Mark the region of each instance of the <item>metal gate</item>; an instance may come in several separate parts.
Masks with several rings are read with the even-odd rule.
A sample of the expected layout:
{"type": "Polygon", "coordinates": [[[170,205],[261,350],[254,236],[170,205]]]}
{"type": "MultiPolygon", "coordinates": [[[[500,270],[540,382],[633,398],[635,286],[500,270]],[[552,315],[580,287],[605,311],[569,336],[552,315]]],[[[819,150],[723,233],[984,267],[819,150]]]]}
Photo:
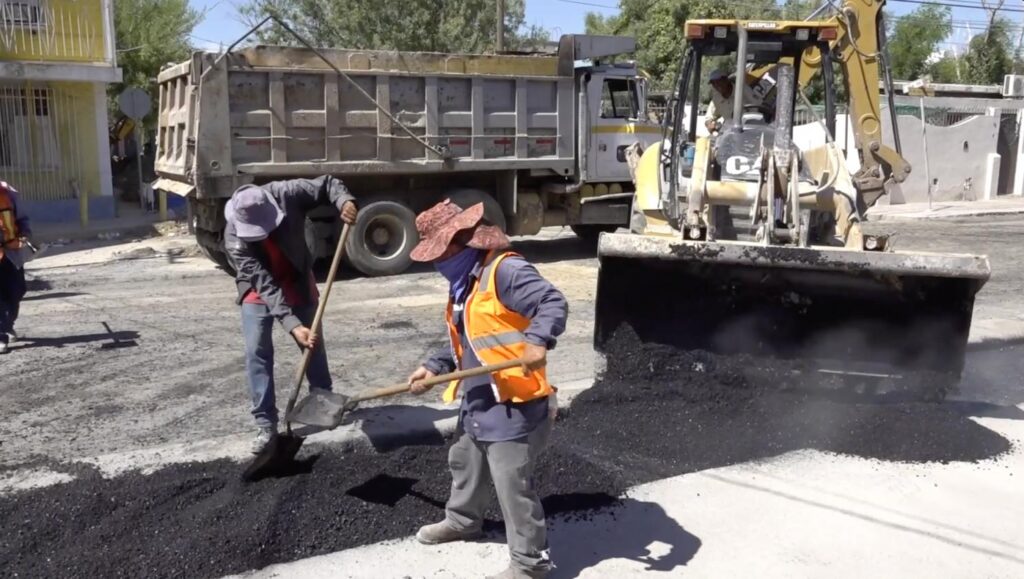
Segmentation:
{"type": "Polygon", "coordinates": [[[0,84],[0,175],[15,186],[29,200],[37,201],[73,199],[77,196],[76,191],[82,175],[83,147],[88,148],[79,135],[79,124],[76,119],[76,105],[85,105],[72,93],[43,84],[0,84]]]}

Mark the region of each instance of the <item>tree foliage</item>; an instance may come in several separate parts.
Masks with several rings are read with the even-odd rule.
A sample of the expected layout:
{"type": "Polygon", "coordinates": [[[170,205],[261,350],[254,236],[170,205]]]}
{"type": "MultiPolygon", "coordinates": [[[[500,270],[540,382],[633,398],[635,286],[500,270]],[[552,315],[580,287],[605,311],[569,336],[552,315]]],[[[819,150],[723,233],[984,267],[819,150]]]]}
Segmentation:
{"type": "MultiPolygon", "coordinates": [[[[468,53],[479,53],[493,50],[496,41],[497,7],[496,0],[405,0],[401,2],[376,0],[248,0],[238,10],[246,21],[255,24],[271,11],[281,16],[299,33],[316,46],[343,48],[468,53]]],[[[538,27],[525,25],[525,0],[505,0],[504,34],[505,50],[533,50],[541,47],[548,37],[548,32],[538,27]]],[[[289,33],[275,24],[264,26],[257,34],[259,41],[270,44],[294,45],[299,43],[289,33]]]]}
{"type": "Polygon", "coordinates": [[[894,78],[900,80],[914,80],[928,73],[932,58],[938,47],[952,32],[951,10],[947,7],[936,5],[924,5],[898,19],[890,19],[888,50],[889,61],[894,78]]]}
{"type": "Polygon", "coordinates": [[[188,0],[118,0],[114,5],[114,18],[118,64],[123,69],[123,82],[111,86],[109,93],[113,98],[127,87],[138,87],[149,91],[155,108],[157,100],[157,90],[155,79],[161,68],[168,63],[175,63],[187,59],[191,53],[190,34],[203,17],[199,11],[190,8],[188,0]]]}
{"type": "Polygon", "coordinates": [[[964,58],[965,81],[974,84],[1002,84],[1004,76],[1012,71],[1014,62],[1012,44],[1009,32],[1008,22],[1001,18],[994,18],[991,23],[986,33],[979,34],[971,39],[968,50],[964,58]]]}

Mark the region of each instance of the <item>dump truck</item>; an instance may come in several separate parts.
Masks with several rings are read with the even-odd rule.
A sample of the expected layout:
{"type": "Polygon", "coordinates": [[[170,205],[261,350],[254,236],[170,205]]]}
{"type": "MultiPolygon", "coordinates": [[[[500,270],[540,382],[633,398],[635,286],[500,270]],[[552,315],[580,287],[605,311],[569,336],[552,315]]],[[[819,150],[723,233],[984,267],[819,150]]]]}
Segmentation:
{"type": "MultiPolygon", "coordinates": [[[[243,184],[329,174],[341,178],[356,197],[360,212],[346,247],[347,261],[366,276],[397,274],[411,265],[409,254],[417,239],[414,221],[416,213],[447,197],[462,205],[484,202],[486,218],[512,235],[534,235],[544,226],[569,226],[580,236],[595,240],[599,233],[628,225],[634,189],[624,150],[635,141],[650,143],[662,137],[659,125],[647,119],[645,80],[632,62],[611,62],[635,51],[635,41],[628,37],[569,35],[560,38],[557,54],[453,54],[252,46],[222,54],[196,52],[189,61],[165,68],[160,74],[156,189],[187,197],[198,243],[207,255],[230,271],[222,246],[224,203],[243,184]]],[[[326,210],[312,214],[306,229],[307,244],[316,257],[331,256],[340,231],[338,216],[326,210]]]]}
{"type": "Polygon", "coordinates": [[[802,385],[828,384],[837,391],[938,399],[960,381],[975,297],[991,273],[985,256],[895,251],[886,236],[866,235],[861,227],[865,211],[910,174],[910,167],[899,152],[898,131],[893,148],[882,141],[879,74],[891,85],[884,57],[883,3],[862,3],[849,0],[830,18],[802,21],[690,20],[684,24],[686,44],[660,142],[644,150],[636,167],[636,188],[630,232],[601,234],[594,342],[606,365],[636,354],[634,343],[742,358],[751,370],[765,370],[775,380],[797,374],[802,385]],[[769,88],[776,108],[770,122],[751,104],[735,98],[732,119],[716,135],[698,136],[696,115],[685,115],[700,104],[702,69],[711,60],[731,59],[734,80],[769,88]],[[796,103],[811,104],[803,92],[813,78],[821,78],[825,112],[817,119],[826,138],[820,146],[801,150],[793,144],[793,120],[796,103]],[[837,78],[834,68],[842,73],[854,139],[848,152],[835,143],[837,78]],[[850,174],[846,155],[857,155],[861,168],[850,174]],[[625,331],[636,337],[632,342],[613,339],[625,331]]]}

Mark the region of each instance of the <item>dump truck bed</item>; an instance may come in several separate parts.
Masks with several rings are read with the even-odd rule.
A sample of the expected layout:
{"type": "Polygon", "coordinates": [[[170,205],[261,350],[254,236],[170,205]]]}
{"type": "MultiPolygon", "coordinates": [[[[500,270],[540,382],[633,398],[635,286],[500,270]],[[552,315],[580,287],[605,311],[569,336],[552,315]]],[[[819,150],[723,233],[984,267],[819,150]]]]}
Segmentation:
{"type": "Polygon", "coordinates": [[[570,175],[575,168],[573,63],[560,62],[559,56],[470,55],[344,50],[326,50],[323,54],[416,135],[429,135],[428,142],[449,152],[449,161],[429,151],[397,126],[371,102],[311,51],[299,48],[256,46],[227,55],[227,66],[213,66],[218,54],[199,52],[189,61],[165,70],[160,75],[159,153],[155,168],[162,177],[191,181],[203,196],[203,179],[242,174],[263,177],[330,174],[339,175],[524,169],[570,175]]]}

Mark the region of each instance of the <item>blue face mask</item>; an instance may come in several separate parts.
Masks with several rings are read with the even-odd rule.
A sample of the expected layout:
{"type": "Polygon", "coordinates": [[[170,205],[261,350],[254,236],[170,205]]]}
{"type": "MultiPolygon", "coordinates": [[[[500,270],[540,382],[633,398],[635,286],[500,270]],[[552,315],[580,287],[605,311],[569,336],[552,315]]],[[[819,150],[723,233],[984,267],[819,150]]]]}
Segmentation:
{"type": "Polygon", "coordinates": [[[482,250],[467,247],[458,253],[444,260],[435,262],[434,265],[438,272],[450,282],[450,295],[457,300],[462,298],[469,286],[469,277],[474,268],[479,262],[483,254],[482,250]]]}

